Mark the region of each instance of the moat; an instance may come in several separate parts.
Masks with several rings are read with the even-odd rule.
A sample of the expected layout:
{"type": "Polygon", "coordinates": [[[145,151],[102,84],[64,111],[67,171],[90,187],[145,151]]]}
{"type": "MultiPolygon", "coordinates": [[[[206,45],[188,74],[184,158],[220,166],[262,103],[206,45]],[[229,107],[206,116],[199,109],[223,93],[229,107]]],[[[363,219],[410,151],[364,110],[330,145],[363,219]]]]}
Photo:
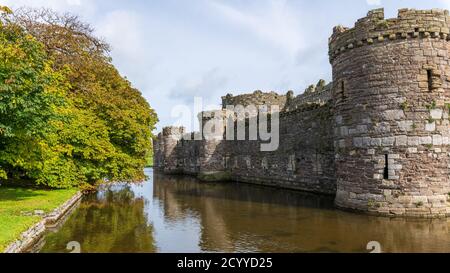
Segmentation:
{"type": "Polygon", "coordinates": [[[147,169],[148,181],[138,185],[112,185],[96,194],[85,197],[80,205],[57,231],[49,232],[42,242],[41,252],[69,252],[66,248],[68,242],[75,241],[80,243],[82,252],[94,253],[117,252],[291,252],[371,252],[366,248],[369,241],[377,241],[381,244],[383,252],[450,252],[450,220],[444,219],[427,220],[411,219],[395,219],[362,215],[341,211],[334,208],[332,197],[309,194],[300,192],[238,183],[203,183],[189,177],[154,174],[151,169],[147,169]]]}

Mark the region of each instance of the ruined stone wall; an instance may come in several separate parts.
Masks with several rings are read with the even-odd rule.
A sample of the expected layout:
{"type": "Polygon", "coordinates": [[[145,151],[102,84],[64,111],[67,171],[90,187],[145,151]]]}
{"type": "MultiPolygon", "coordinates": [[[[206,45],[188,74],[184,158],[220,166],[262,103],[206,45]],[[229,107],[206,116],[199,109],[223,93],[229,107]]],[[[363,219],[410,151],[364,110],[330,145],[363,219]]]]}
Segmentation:
{"type": "Polygon", "coordinates": [[[429,217],[444,216],[450,213],[449,200],[450,187],[449,178],[449,152],[448,147],[450,134],[448,107],[450,87],[450,45],[448,39],[450,20],[447,11],[435,10],[428,11],[400,10],[398,18],[384,20],[383,10],[370,11],[367,17],[360,19],[352,29],[337,27],[330,39],[330,59],[333,69],[333,93],[335,116],[335,133],[337,189],[336,204],[341,207],[355,209],[378,214],[429,217]]]}
{"type": "Polygon", "coordinates": [[[163,172],[164,170],[163,164],[164,160],[163,149],[163,141],[162,132],[155,137],[152,142],[153,146],[153,168],[157,171],[163,172]]]}
{"type": "Polygon", "coordinates": [[[193,141],[196,133],[191,133],[190,136],[180,140],[177,149],[176,154],[177,152],[177,157],[180,160],[178,168],[180,173],[191,175],[197,175],[200,171],[200,153],[202,146],[202,141],[193,141]]]}
{"type": "Polygon", "coordinates": [[[308,89],[302,94],[294,98],[289,98],[288,94],[288,99],[284,109],[284,111],[293,111],[301,107],[306,104],[319,104],[329,102],[332,98],[332,82],[322,87],[319,86],[320,82],[317,86],[313,87],[312,91],[308,89]]]}
{"type": "Polygon", "coordinates": [[[270,92],[266,93],[258,90],[251,94],[246,94],[235,96],[229,94],[226,96],[222,97],[222,106],[224,110],[228,105],[238,106],[237,105],[247,106],[250,105],[279,105],[280,109],[284,108],[287,99],[287,95],[281,95],[275,92],[270,92]]]}
{"type": "Polygon", "coordinates": [[[280,146],[275,152],[261,152],[261,141],[227,141],[227,166],[233,180],[237,181],[320,193],[335,194],[336,186],[334,175],[334,154],[332,128],[332,113],[329,105],[312,104],[289,112],[282,112],[280,116],[280,146]]]}
{"type": "MultiPolygon", "coordinates": [[[[162,134],[155,142],[155,155],[164,157],[156,160],[166,162],[162,168],[154,167],[164,172],[196,175],[200,178],[208,181],[229,180],[302,190],[320,193],[333,194],[337,191],[334,175],[334,153],[332,123],[333,119],[332,110],[329,104],[309,104],[290,112],[283,111],[280,115],[280,147],[274,152],[261,152],[262,140],[249,140],[248,128],[251,121],[247,120],[246,129],[246,140],[225,140],[213,139],[193,140],[193,134],[189,140],[180,139],[175,141],[173,136],[180,137],[179,133],[174,135],[178,128],[165,128],[166,135],[162,134]],[[172,151],[160,151],[167,148],[172,151]]],[[[237,139],[237,129],[235,124],[235,139],[237,139]]],[[[210,118],[204,118],[202,123],[207,122],[210,118]]],[[[159,162],[154,166],[160,166],[159,162]]],[[[226,128],[222,128],[223,133],[226,128]]]]}
{"type": "MultiPolygon", "coordinates": [[[[218,134],[214,136],[207,136],[202,132],[186,133],[185,127],[165,127],[153,142],[154,156],[154,168],[158,171],[169,174],[183,174],[196,175],[205,180],[223,180],[228,178],[225,168],[224,156],[226,147],[223,139],[225,127],[218,127],[214,129],[218,134]]],[[[199,113],[199,119],[201,127],[209,121],[217,119],[222,119],[223,117],[217,114],[223,111],[210,111],[199,113]]]]}
{"type": "Polygon", "coordinates": [[[224,155],[226,151],[226,144],[223,139],[225,134],[225,120],[226,118],[225,111],[219,110],[221,111],[206,111],[199,114],[199,120],[201,120],[201,127],[206,131],[203,132],[203,139],[198,143],[200,152],[199,157],[200,164],[199,177],[204,180],[209,181],[225,180],[229,178],[225,169],[225,160],[224,155]],[[207,132],[212,132],[213,134],[209,136],[207,132]]]}
{"type": "Polygon", "coordinates": [[[161,171],[167,173],[178,173],[181,171],[180,167],[183,161],[183,158],[180,158],[180,141],[185,133],[185,127],[167,127],[163,129],[163,132],[158,135],[157,139],[153,141],[154,157],[154,166],[155,170],[161,171]]]}

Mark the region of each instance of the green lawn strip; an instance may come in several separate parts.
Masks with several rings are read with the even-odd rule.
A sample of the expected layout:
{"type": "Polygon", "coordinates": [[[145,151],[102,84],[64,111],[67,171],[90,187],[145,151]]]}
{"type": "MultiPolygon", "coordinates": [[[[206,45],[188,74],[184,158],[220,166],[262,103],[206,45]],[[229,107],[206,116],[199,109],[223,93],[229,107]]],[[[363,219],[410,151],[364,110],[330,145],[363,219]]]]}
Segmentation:
{"type": "Polygon", "coordinates": [[[24,212],[33,212],[36,210],[42,210],[47,213],[52,211],[72,197],[78,190],[76,189],[52,190],[41,190],[18,188],[10,188],[0,187],[0,254],[11,243],[18,239],[21,234],[33,225],[40,221],[42,219],[37,216],[26,216],[21,213],[24,212]]]}

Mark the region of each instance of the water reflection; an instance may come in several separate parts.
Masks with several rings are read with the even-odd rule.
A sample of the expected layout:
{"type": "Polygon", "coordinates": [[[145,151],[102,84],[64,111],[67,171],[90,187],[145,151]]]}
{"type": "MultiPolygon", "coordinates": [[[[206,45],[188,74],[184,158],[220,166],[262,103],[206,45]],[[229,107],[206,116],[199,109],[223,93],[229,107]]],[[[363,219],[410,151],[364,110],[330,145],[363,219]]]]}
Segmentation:
{"type": "Polygon", "coordinates": [[[343,212],[333,209],[333,198],[297,192],[236,183],[201,183],[191,178],[154,175],[151,170],[146,170],[150,180],[141,185],[114,186],[98,194],[85,198],[80,206],[60,230],[47,236],[43,252],[64,252],[67,241],[80,241],[83,252],[368,252],[365,247],[369,241],[379,241],[384,252],[450,252],[449,220],[410,220],[373,217],[343,212]]]}
{"type": "Polygon", "coordinates": [[[78,208],[61,228],[54,234],[52,233],[45,238],[46,243],[42,252],[64,252],[69,241],[76,241],[80,243],[82,247],[82,252],[120,253],[121,252],[154,252],[156,248],[155,245],[152,226],[148,222],[148,217],[144,210],[147,200],[142,197],[137,197],[130,186],[123,185],[121,186],[114,186],[105,190],[98,194],[85,197],[78,208]]]}

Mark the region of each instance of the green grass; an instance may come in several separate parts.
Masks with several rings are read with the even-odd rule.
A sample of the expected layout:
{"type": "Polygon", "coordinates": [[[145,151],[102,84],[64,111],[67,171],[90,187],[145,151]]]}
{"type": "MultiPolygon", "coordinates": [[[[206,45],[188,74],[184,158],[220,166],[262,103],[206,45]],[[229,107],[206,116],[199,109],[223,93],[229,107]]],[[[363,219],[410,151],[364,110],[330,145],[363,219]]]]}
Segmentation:
{"type": "Polygon", "coordinates": [[[20,237],[21,234],[33,225],[40,221],[41,218],[37,216],[28,216],[22,215],[22,212],[33,212],[36,210],[42,210],[46,212],[50,212],[65,202],[77,192],[77,189],[55,190],[41,190],[17,188],[0,187],[0,253],[3,252],[6,247],[20,237]]]}

